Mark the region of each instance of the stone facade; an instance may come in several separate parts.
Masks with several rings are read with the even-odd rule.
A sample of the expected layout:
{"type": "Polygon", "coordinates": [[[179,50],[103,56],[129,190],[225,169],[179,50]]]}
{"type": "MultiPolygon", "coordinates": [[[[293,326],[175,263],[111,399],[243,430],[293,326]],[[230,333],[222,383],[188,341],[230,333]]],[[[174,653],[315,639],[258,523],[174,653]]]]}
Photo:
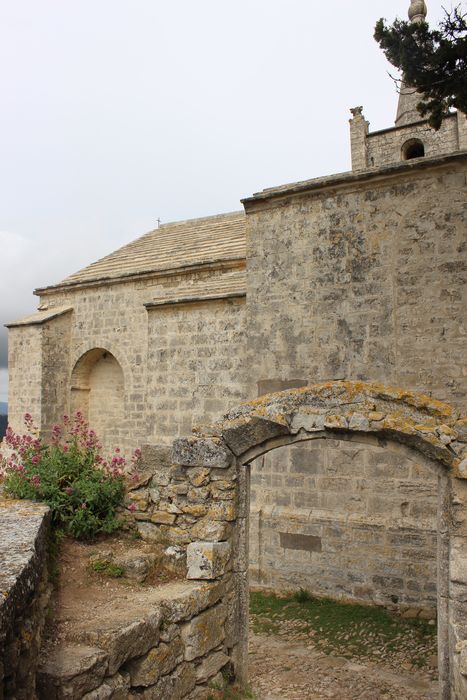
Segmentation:
{"type": "MultiPolygon", "coordinates": [[[[249,471],[240,470],[231,453],[240,455],[247,437],[229,422],[228,434],[214,440],[202,428],[242,401],[271,393],[333,380],[379,382],[434,396],[460,409],[465,397],[463,310],[465,306],[465,198],[467,126],[465,114],[450,114],[436,133],[405,104],[400,107],[398,125],[372,134],[359,106],[350,121],[352,172],[267,189],[243,200],[244,212],[165,225],[53,286],[40,290],[39,312],[10,325],[10,424],[18,430],[23,412],[31,412],[45,435],[62,414],[79,409],[91,420],[109,449],[119,445],[127,453],[143,444],[147,480],[127,496],[136,508],[137,527],[145,539],[185,549],[191,577],[230,576],[236,589],[240,628],[246,622],[246,534],[248,530],[249,471]],[[197,437],[176,443],[175,466],[163,448],[190,432],[194,425],[197,437]]],[[[301,414],[297,430],[284,419],[281,437],[277,421],[251,420],[245,430],[255,450],[245,458],[251,469],[251,571],[254,584],[279,589],[301,586],[319,594],[413,608],[430,616],[436,604],[451,662],[442,672],[461,688],[462,680],[454,667],[465,668],[465,644],[454,659],[454,632],[446,642],[446,584],[435,574],[442,538],[440,494],[439,446],[427,453],[387,450],[385,441],[343,445],[340,430],[367,433],[370,425],[382,421],[375,433],[394,436],[383,415],[329,415],[301,414]],[[327,433],[312,444],[291,445],[299,431],[327,433]]],[[[465,541],[452,545],[463,558],[465,541]]],[[[465,636],[456,627],[456,643],[464,644],[465,636]]],[[[426,446],[422,429],[416,436],[426,446]]]]}

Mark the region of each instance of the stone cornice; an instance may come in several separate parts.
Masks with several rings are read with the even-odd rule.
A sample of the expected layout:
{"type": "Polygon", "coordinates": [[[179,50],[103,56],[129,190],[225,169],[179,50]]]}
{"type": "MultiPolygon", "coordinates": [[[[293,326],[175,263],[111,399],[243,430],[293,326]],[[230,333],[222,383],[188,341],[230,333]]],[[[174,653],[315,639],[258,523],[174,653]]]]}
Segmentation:
{"type": "Polygon", "coordinates": [[[440,168],[462,160],[467,157],[467,151],[463,150],[452,154],[430,158],[422,158],[410,160],[387,166],[356,171],[351,171],[329,176],[294,183],[264,190],[242,200],[247,213],[272,205],[278,205],[285,200],[309,194],[324,192],[330,190],[356,188],[365,182],[376,183],[402,176],[414,174],[429,169],[440,168]]]}
{"type": "Polygon", "coordinates": [[[207,263],[198,263],[176,267],[169,268],[162,270],[149,270],[144,272],[124,274],[118,277],[104,277],[91,280],[72,282],[66,284],[62,283],[41,288],[35,289],[33,293],[38,296],[46,295],[64,291],[73,291],[77,289],[93,288],[102,286],[118,284],[147,279],[157,279],[171,276],[182,275],[188,275],[196,272],[209,271],[225,270],[245,267],[246,261],[244,257],[237,257],[228,259],[221,259],[207,263]]]}

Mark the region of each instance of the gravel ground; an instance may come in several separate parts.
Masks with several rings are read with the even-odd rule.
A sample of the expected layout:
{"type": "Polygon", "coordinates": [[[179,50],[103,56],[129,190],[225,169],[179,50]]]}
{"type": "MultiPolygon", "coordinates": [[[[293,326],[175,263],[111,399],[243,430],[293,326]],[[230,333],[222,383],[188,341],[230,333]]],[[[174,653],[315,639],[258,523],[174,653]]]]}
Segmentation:
{"type": "Polygon", "coordinates": [[[407,661],[407,645],[414,640],[401,639],[401,648],[388,654],[374,649],[380,660],[359,657],[349,658],[325,653],[316,647],[311,634],[300,631],[302,625],[300,621],[289,620],[281,622],[279,634],[250,634],[250,678],[252,689],[257,700],[321,700],[331,698],[337,700],[437,700],[438,690],[436,663],[436,656],[431,647],[416,650],[427,654],[428,666],[423,669],[417,668],[407,661]]]}

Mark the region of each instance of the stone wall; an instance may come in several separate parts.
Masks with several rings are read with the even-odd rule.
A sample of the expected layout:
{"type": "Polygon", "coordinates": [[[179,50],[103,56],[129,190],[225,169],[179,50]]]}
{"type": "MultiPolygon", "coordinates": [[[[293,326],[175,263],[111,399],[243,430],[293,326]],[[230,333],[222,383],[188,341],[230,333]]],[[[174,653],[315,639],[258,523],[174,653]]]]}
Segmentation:
{"type": "Polygon", "coordinates": [[[465,178],[467,155],[401,165],[377,173],[327,178],[265,191],[245,201],[247,216],[247,361],[250,387],[264,380],[301,380],[304,384],[338,377],[376,381],[422,391],[456,404],[462,402],[467,386],[467,376],[462,372],[464,343],[462,328],[465,256],[465,178]]]}
{"type": "Polygon", "coordinates": [[[461,150],[465,150],[467,146],[467,125],[465,115],[460,112],[453,113],[444,119],[439,130],[432,129],[426,120],[419,120],[405,124],[373,132],[369,132],[369,123],[362,114],[362,106],[351,109],[354,118],[349,119],[352,167],[354,171],[376,168],[383,168],[389,165],[393,165],[405,160],[403,149],[404,145],[414,139],[422,142],[424,149],[424,157],[430,158],[449,154],[461,150]]]}
{"type": "Polygon", "coordinates": [[[105,423],[104,445],[109,450],[118,445],[128,454],[149,439],[167,443],[198,420],[208,422],[245,397],[243,353],[244,349],[244,292],[214,299],[208,295],[209,289],[237,289],[244,283],[243,264],[235,263],[231,270],[228,264],[219,268],[175,274],[161,274],[109,284],[99,283],[68,289],[48,290],[40,300],[47,311],[37,313],[39,319],[25,320],[11,326],[9,336],[10,350],[11,426],[22,430],[22,416],[28,410],[45,431],[64,414],[80,408],[94,420],[103,405],[114,404],[115,385],[111,384],[108,397],[105,393],[105,382],[98,382],[94,398],[88,380],[84,396],[80,382],[73,384],[73,379],[84,357],[100,349],[94,360],[99,363],[105,351],[112,356],[122,372],[124,389],[119,412],[112,429],[105,423]],[[52,319],[54,310],[66,308],[72,312],[52,319]],[[182,297],[192,297],[195,301],[191,303],[180,301],[179,292],[182,288],[187,292],[182,297]],[[41,318],[48,313],[51,319],[41,318]]]}
{"type": "Polygon", "coordinates": [[[182,700],[208,700],[212,683],[221,688],[233,672],[232,651],[235,645],[232,626],[229,622],[229,607],[234,602],[230,578],[226,576],[209,583],[178,582],[147,590],[133,596],[128,609],[112,610],[76,626],[71,632],[72,639],[51,650],[41,664],[38,674],[37,691],[39,700],[131,700],[182,700]]]}
{"type": "Polygon", "coordinates": [[[442,122],[441,128],[437,131],[431,128],[426,121],[422,121],[400,127],[369,133],[366,142],[368,167],[380,167],[400,162],[402,159],[402,146],[411,139],[417,139],[423,142],[426,157],[432,157],[454,152],[459,149],[457,123],[457,114],[453,114],[442,122]]]}
{"type": "Polygon", "coordinates": [[[201,301],[193,303],[152,306],[149,311],[148,330],[148,374],[150,386],[147,397],[148,431],[147,438],[149,442],[171,444],[173,438],[190,433],[193,424],[207,423],[227,411],[229,407],[245,399],[246,395],[244,358],[245,354],[245,299],[201,301]]]}
{"type": "Polygon", "coordinates": [[[50,520],[48,508],[44,505],[25,501],[15,501],[0,499],[0,700],[31,700],[35,698],[36,674],[40,644],[50,593],[47,568],[47,548],[50,520]]]}
{"type": "Polygon", "coordinates": [[[10,426],[16,430],[23,432],[24,427],[23,418],[25,413],[29,412],[35,417],[36,425],[40,426],[42,402],[42,335],[40,325],[17,327],[13,334],[10,330],[8,344],[9,395],[15,397],[14,401],[10,401],[8,418],[10,426]]]}
{"type": "MultiPolygon", "coordinates": [[[[467,590],[467,532],[466,527],[467,481],[466,420],[455,408],[424,395],[383,385],[335,380],[266,396],[235,408],[220,421],[197,432],[194,437],[176,440],[174,444],[172,475],[163,489],[164,499],[181,498],[175,505],[181,512],[173,519],[174,535],[178,537],[179,523],[183,521],[183,504],[189,493],[193,470],[211,480],[211,476],[225,469],[227,490],[233,493],[228,505],[221,507],[223,523],[228,524],[230,532],[223,531],[212,533],[210,541],[190,541],[194,531],[186,535],[188,576],[199,577],[202,571],[208,578],[225,569],[226,553],[229,549],[238,610],[235,614],[241,631],[246,632],[248,612],[247,565],[248,539],[248,470],[244,467],[262,455],[279,448],[310,440],[341,440],[388,449],[395,445],[418,463],[416,455],[429,460],[438,476],[437,571],[438,656],[439,664],[440,697],[452,700],[463,700],[467,691],[467,611],[465,605],[467,590]]],[[[306,544],[316,552],[319,548],[319,534],[283,533],[282,542],[289,547],[306,544]]],[[[241,677],[246,667],[246,636],[238,635],[239,652],[236,656],[235,674],[241,677]]],[[[205,497],[212,522],[219,510],[212,502],[219,487],[209,481],[205,484],[205,497]]],[[[399,541],[403,548],[408,541],[399,541]]]]}
{"type": "Polygon", "coordinates": [[[250,578],[252,586],[280,590],[304,588],[315,594],[407,609],[424,610],[424,614],[436,616],[436,578],[438,477],[431,464],[420,455],[414,461],[402,450],[373,448],[330,440],[316,440],[285,448],[278,448],[251,463],[250,578]]]}

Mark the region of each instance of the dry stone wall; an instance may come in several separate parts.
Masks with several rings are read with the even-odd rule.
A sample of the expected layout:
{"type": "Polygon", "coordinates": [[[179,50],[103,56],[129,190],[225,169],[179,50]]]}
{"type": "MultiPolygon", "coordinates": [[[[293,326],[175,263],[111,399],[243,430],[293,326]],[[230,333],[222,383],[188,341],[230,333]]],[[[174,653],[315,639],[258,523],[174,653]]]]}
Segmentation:
{"type": "Polygon", "coordinates": [[[50,593],[47,566],[47,549],[50,521],[50,515],[47,507],[41,504],[23,501],[13,501],[0,498],[0,700],[31,700],[36,697],[36,674],[40,644],[50,593]]]}
{"type": "Polygon", "coordinates": [[[58,647],[53,648],[43,660],[38,670],[37,693],[39,700],[137,700],[207,700],[212,684],[221,687],[233,672],[232,651],[235,644],[227,608],[234,602],[230,578],[220,576],[218,580],[207,582],[176,582],[152,589],[146,589],[134,595],[127,609],[106,611],[90,620],[85,620],[70,631],[69,638],[58,647]]]}

